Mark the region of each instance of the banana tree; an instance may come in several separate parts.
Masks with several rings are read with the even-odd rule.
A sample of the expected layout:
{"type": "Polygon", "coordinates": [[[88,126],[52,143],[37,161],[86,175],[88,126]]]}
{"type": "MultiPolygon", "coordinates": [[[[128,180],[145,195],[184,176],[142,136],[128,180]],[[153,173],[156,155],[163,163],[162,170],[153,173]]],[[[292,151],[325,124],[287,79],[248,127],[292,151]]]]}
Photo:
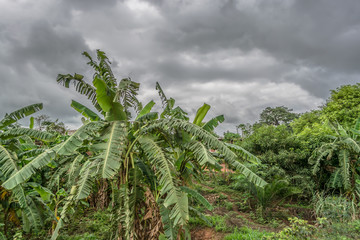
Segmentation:
{"type": "MultiPolygon", "coordinates": [[[[17,121],[42,109],[43,105],[40,103],[27,106],[6,115],[0,122],[0,182],[4,182],[17,172],[24,165],[26,161],[30,161],[35,155],[43,151],[43,149],[36,145],[34,140],[41,141],[49,141],[54,139],[54,135],[49,133],[27,128],[15,127],[13,126],[17,121]]],[[[18,184],[11,192],[1,187],[1,196],[0,201],[4,210],[5,222],[4,228],[6,234],[9,222],[20,223],[20,217],[22,218],[24,229],[29,230],[31,227],[40,228],[42,224],[41,215],[41,209],[36,206],[36,197],[31,195],[28,187],[24,184],[18,184]],[[23,213],[20,216],[16,213],[18,209],[23,213]]]]}
{"type": "Polygon", "coordinates": [[[315,150],[309,160],[310,163],[313,164],[313,175],[317,174],[321,169],[325,169],[331,173],[328,183],[330,187],[339,189],[344,193],[348,195],[352,198],[360,199],[360,193],[356,191],[356,180],[359,179],[359,168],[358,170],[360,151],[360,117],[352,128],[348,129],[343,128],[340,124],[330,124],[333,130],[333,134],[328,136],[329,142],[325,143],[315,150]]]}
{"type": "Polygon", "coordinates": [[[185,142],[174,141],[173,134],[179,131],[189,134],[191,141],[181,148],[193,151],[193,162],[202,167],[215,164],[208,153],[209,148],[218,149],[227,161],[247,176],[249,180],[260,186],[266,184],[263,180],[246,168],[238,161],[238,157],[211,133],[202,127],[187,121],[181,109],[164,114],[159,119],[157,113],[151,112],[153,101],[143,107],[136,97],[140,85],[128,78],[122,80],[118,83],[111,70],[109,61],[105,54],[98,50],[96,61],[87,53],[83,53],[89,60],[88,64],[94,68],[95,73],[91,84],[85,81],[83,76],[79,74],[69,75],[59,75],[57,81],[67,87],[74,84],[76,90],[90,99],[98,114],[81,104],[73,101],[72,106],[85,117],[85,124],[65,141],[40,155],[11,176],[3,185],[6,189],[13,189],[27,181],[35,171],[44,167],[52,161],[69,163],[66,172],[69,180],[72,184],[55,230],[51,239],[56,239],[59,233],[59,229],[69,220],[68,210],[81,200],[87,198],[93,190],[95,181],[105,180],[111,185],[111,204],[114,213],[113,230],[109,235],[110,239],[120,238],[131,239],[158,238],[160,233],[164,233],[167,239],[190,238],[187,226],[189,215],[188,195],[192,195],[211,209],[204,198],[191,189],[184,186],[180,178],[181,174],[176,166],[178,159],[173,151],[185,142]],[[169,113],[177,113],[176,118],[169,117],[169,113]],[[137,113],[133,121],[131,113],[137,113]]]}

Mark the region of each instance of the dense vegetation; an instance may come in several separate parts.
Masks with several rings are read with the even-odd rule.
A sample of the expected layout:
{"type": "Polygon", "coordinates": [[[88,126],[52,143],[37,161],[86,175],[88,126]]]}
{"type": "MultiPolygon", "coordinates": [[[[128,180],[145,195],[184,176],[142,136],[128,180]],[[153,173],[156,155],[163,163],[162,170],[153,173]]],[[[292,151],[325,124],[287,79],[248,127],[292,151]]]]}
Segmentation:
{"type": "Polygon", "coordinates": [[[106,54],[98,50],[96,59],[84,53],[94,72],[91,82],[79,74],[59,74],[56,82],[67,88],[74,87],[77,92],[87,97],[92,108],[75,101],[70,106],[82,115],[83,125],[74,133],[68,135],[66,127],[62,122],[43,115],[30,119],[29,127],[21,127],[17,121],[42,109],[42,104],[33,104],[6,115],[0,122],[0,182],[1,224],[0,239],[191,239],[293,239],[358,239],[360,235],[359,207],[360,195],[359,163],[360,109],[359,84],[339,87],[331,92],[331,96],[322,108],[301,114],[294,114],[287,106],[268,107],[261,113],[259,122],[254,124],[242,123],[236,126],[236,133],[226,132],[223,138],[216,135],[214,130],[225,118],[221,115],[205,121],[210,106],[205,104],[198,109],[194,119],[190,120],[187,113],[176,104],[174,98],[168,98],[157,82],[156,87],[162,103],[161,113],[152,111],[155,102],[151,101],[143,106],[137,97],[140,84],[126,78],[119,81],[114,76],[106,54]]]}

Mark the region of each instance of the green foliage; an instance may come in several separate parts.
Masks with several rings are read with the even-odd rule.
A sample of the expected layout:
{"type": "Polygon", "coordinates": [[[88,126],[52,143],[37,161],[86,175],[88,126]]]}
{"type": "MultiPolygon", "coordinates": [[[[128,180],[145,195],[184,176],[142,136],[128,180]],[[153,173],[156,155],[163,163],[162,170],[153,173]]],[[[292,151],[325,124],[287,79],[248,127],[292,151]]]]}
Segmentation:
{"type": "Polygon", "coordinates": [[[263,110],[260,115],[260,123],[263,123],[269,125],[273,125],[277,126],[283,124],[287,125],[288,124],[299,116],[296,113],[292,113],[292,109],[290,109],[284,106],[280,106],[278,107],[268,107],[263,110]]]}
{"type": "Polygon", "coordinates": [[[6,114],[4,118],[0,121],[0,129],[1,129],[10,125],[21,119],[34,113],[42,109],[43,108],[43,104],[41,103],[36,103],[38,104],[33,104],[22,108],[10,113],[11,114],[6,114]]]}
{"type": "Polygon", "coordinates": [[[216,231],[219,232],[230,232],[232,230],[232,226],[229,226],[227,223],[227,219],[229,218],[225,215],[223,216],[217,215],[216,214],[208,217],[209,220],[215,228],[216,231]]]}
{"type": "Polygon", "coordinates": [[[255,240],[262,239],[267,236],[269,235],[269,233],[257,230],[254,230],[250,228],[246,227],[243,227],[239,229],[236,228],[234,232],[231,234],[225,236],[224,240],[255,240]]]}
{"type": "Polygon", "coordinates": [[[233,210],[233,206],[234,204],[233,203],[228,201],[224,201],[225,208],[229,211],[233,210]]]}
{"type": "Polygon", "coordinates": [[[355,180],[359,174],[355,166],[358,162],[360,151],[360,146],[359,142],[360,138],[360,118],[353,128],[349,129],[345,129],[340,125],[333,126],[333,134],[328,136],[328,142],[323,144],[315,150],[309,159],[309,163],[313,164],[313,175],[323,172],[330,172],[330,176],[327,183],[331,188],[339,189],[339,188],[344,190],[351,195],[355,190],[355,180]]]}
{"type": "Polygon", "coordinates": [[[346,85],[339,87],[335,90],[331,90],[331,95],[327,102],[322,110],[323,116],[333,122],[337,122],[341,124],[346,126],[346,125],[350,126],[354,124],[360,115],[360,84],[358,83],[354,85],[346,85]]]}
{"type": "MultiPolygon", "coordinates": [[[[72,106],[87,118],[84,125],[69,137],[59,138],[59,142],[24,163],[21,167],[17,168],[11,152],[3,151],[0,160],[3,164],[3,169],[7,176],[3,186],[19,194],[23,192],[22,186],[28,184],[42,201],[46,202],[53,213],[51,221],[52,240],[61,236],[60,229],[72,222],[72,213],[80,208],[85,198],[91,203],[99,195],[112,202],[112,211],[111,238],[120,238],[131,239],[149,232],[153,238],[158,238],[162,230],[167,239],[175,239],[179,236],[186,238],[190,235],[188,229],[189,210],[201,217],[201,214],[189,206],[189,197],[209,209],[213,208],[207,200],[190,187],[193,178],[200,179],[204,168],[217,168],[218,162],[208,149],[217,149],[227,162],[246,176],[254,184],[262,186],[266,183],[239,161],[238,154],[245,161],[254,161],[255,157],[242,148],[236,148],[237,155],[218,139],[212,131],[223,120],[223,116],[216,117],[207,122],[203,122],[210,106],[205,104],[199,109],[193,123],[189,122],[185,112],[179,107],[174,108],[175,100],[167,98],[158,83],[157,88],[164,105],[164,112],[159,116],[151,112],[154,102],[150,102],[143,108],[136,96],[140,85],[130,79],[123,79],[118,83],[111,70],[109,61],[105,54],[98,50],[96,62],[89,54],[83,53],[89,60],[88,64],[95,69],[92,85],[86,82],[82,75],[59,75],[57,81],[67,87],[73,84],[78,92],[88,97],[99,112],[104,116],[104,121],[82,104],[73,101],[72,106]],[[38,180],[38,172],[46,173],[41,178],[48,188],[43,187],[37,183],[27,184],[28,179],[38,180]],[[133,112],[139,113],[135,121],[130,121],[133,112]],[[63,197],[59,197],[57,193],[60,189],[64,189],[63,197]],[[101,184],[108,187],[104,189],[97,187],[101,184]]],[[[27,214],[37,218],[29,220],[35,224],[42,218],[33,211],[38,205],[30,199],[21,206],[27,214]]],[[[25,192],[21,197],[26,198],[25,192]]],[[[104,201],[105,207],[109,204],[104,201]]]]}
{"type": "Polygon", "coordinates": [[[280,232],[278,233],[274,233],[273,232],[271,236],[265,236],[264,239],[285,240],[289,239],[290,240],[308,240],[313,239],[313,237],[316,231],[316,228],[308,223],[308,221],[300,219],[296,217],[293,218],[289,218],[290,224],[290,226],[285,228],[280,232]]]}
{"type": "Polygon", "coordinates": [[[325,196],[320,194],[314,195],[314,207],[316,216],[320,218],[326,218],[330,222],[348,222],[355,219],[357,215],[358,210],[354,202],[347,199],[343,197],[337,196],[325,196]]]}
{"type": "Polygon", "coordinates": [[[91,120],[92,121],[96,121],[100,119],[100,117],[98,115],[88,108],[80,103],[74,100],[72,100],[71,107],[72,107],[77,111],[83,115],[85,117],[91,120]]]}
{"type": "Polygon", "coordinates": [[[233,133],[228,131],[224,133],[224,141],[228,143],[232,143],[236,144],[240,142],[241,140],[241,136],[239,134],[235,133],[233,133]]]}
{"type": "Polygon", "coordinates": [[[290,187],[288,182],[285,180],[274,180],[273,182],[269,183],[263,187],[259,187],[252,184],[249,186],[251,186],[250,190],[251,192],[255,197],[260,208],[260,215],[262,216],[266,216],[267,211],[266,213],[267,208],[271,205],[272,206],[276,205],[275,202],[276,200],[279,201],[287,197],[292,195],[299,194],[302,192],[301,190],[293,187],[290,187]]]}
{"type": "Polygon", "coordinates": [[[322,121],[320,117],[321,117],[321,111],[319,110],[313,110],[308,112],[301,114],[299,118],[294,119],[294,121],[292,121],[290,125],[295,134],[298,134],[306,130],[311,131],[309,132],[316,131],[317,131],[317,128],[321,127],[322,121]]]}

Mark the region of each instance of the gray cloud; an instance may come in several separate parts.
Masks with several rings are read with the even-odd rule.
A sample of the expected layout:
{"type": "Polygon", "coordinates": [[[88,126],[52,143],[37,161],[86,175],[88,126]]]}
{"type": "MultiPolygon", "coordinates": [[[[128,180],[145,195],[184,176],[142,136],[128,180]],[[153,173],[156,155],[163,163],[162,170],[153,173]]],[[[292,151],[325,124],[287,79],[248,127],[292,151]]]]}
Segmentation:
{"type": "Polygon", "coordinates": [[[93,51],[99,48],[105,51],[113,61],[114,71],[119,79],[128,76],[142,83],[141,100],[159,99],[154,88],[156,80],[160,82],[168,96],[174,97],[180,105],[193,116],[198,108],[205,102],[213,105],[209,117],[225,113],[226,121],[220,131],[233,128],[236,124],[256,121],[261,110],[268,106],[285,105],[300,113],[323,104],[330,90],[344,84],[353,84],[360,80],[360,70],[357,65],[360,60],[360,3],[356,0],[322,0],[318,1],[306,0],[247,0],[147,1],[142,0],[106,1],[65,0],[61,1],[38,0],[40,1],[4,1],[0,10],[0,78],[2,89],[0,115],[33,102],[44,102],[45,108],[44,112],[75,127],[80,124],[79,117],[69,106],[71,98],[90,105],[85,98],[80,96],[74,91],[57,85],[55,79],[58,73],[83,73],[87,76],[92,76],[84,58],[79,54],[83,51],[93,51]]]}

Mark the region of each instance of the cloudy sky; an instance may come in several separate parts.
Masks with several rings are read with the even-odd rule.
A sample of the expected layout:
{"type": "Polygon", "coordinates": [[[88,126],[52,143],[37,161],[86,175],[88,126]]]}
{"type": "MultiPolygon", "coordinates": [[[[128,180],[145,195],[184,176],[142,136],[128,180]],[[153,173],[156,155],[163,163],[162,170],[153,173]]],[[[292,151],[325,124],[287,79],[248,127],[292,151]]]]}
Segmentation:
{"type": "Polygon", "coordinates": [[[168,97],[173,97],[179,105],[193,116],[197,109],[205,102],[212,106],[209,117],[224,114],[226,121],[218,131],[235,130],[235,125],[256,121],[263,108],[285,105],[297,112],[304,112],[322,105],[329,96],[329,90],[345,84],[354,84],[360,81],[360,0],[155,0],[117,0],[0,0],[0,116],[31,103],[44,102],[44,109],[41,113],[63,121],[72,129],[80,125],[80,115],[69,106],[72,98],[90,106],[89,102],[72,90],[64,88],[56,83],[57,73],[80,73],[91,77],[91,72],[86,65],[86,60],[80,55],[84,51],[94,52],[97,48],[105,51],[112,61],[112,67],[118,79],[129,76],[134,80],[141,83],[140,99],[145,102],[154,99],[161,105],[154,85],[158,81],[168,97]]]}

